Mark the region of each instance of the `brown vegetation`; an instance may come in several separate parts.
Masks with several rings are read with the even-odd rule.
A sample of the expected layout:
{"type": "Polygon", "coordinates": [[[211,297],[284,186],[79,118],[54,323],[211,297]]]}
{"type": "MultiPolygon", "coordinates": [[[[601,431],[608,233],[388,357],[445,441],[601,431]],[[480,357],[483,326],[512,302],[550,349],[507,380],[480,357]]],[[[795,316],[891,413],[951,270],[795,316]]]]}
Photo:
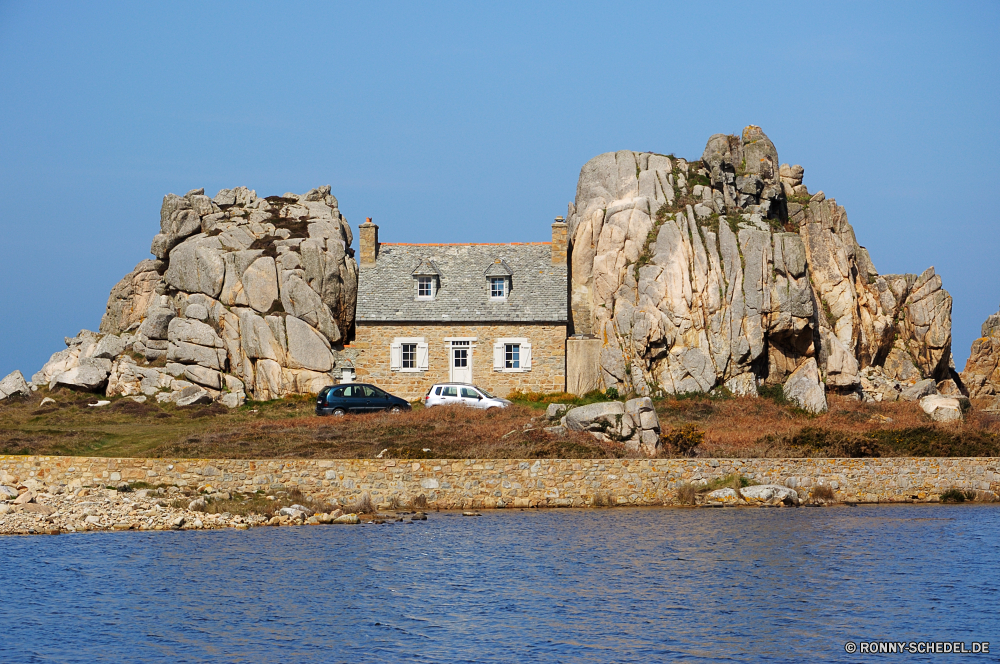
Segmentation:
{"type": "MultiPolygon", "coordinates": [[[[92,408],[98,397],[62,390],[51,393],[41,390],[29,397],[0,400],[0,454],[35,454],[225,458],[376,458],[416,459],[431,458],[615,458],[639,456],[616,443],[601,443],[587,434],[570,432],[560,436],[545,432],[544,408],[550,403],[587,403],[606,399],[597,392],[578,398],[563,394],[522,394],[512,408],[488,413],[459,407],[422,409],[396,415],[377,413],[339,418],[315,416],[313,398],[306,396],[268,402],[252,402],[232,412],[217,404],[182,408],[149,400],[141,405],[127,398],[113,399],[110,406],[92,408]],[[40,406],[44,396],[52,396],[57,403],[40,406]]],[[[773,398],[717,398],[704,395],[683,395],[655,401],[662,427],[663,457],[854,457],[877,456],[1000,456],[1000,417],[972,408],[963,424],[934,424],[915,403],[866,404],[831,395],[829,412],[815,417],[773,398]]]]}
{"type": "Polygon", "coordinates": [[[639,456],[617,444],[599,442],[588,434],[571,432],[563,436],[552,436],[541,429],[549,425],[536,410],[522,404],[492,413],[460,407],[417,408],[400,414],[376,413],[342,417],[315,417],[313,397],[291,397],[278,401],[250,403],[232,412],[218,404],[180,408],[171,404],[139,403],[123,397],[106,407],[92,408],[86,404],[97,402],[97,397],[63,390],[52,394],[58,403],[39,407],[44,390],[27,399],[0,402],[0,454],[34,454],[222,458],[381,458],[412,459],[439,458],[611,458],[639,456]]]}
{"type": "Polygon", "coordinates": [[[915,402],[863,403],[845,397],[829,396],[829,412],[819,415],[812,415],[770,398],[735,398],[721,399],[700,395],[688,397],[663,399],[656,403],[665,441],[677,440],[692,441],[701,430],[705,439],[684,451],[678,448],[674,454],[707,457],[870,457],[893,456],[1000,456],[1000,417],[972,408],[961,425],[933,423],[915,402]]]}

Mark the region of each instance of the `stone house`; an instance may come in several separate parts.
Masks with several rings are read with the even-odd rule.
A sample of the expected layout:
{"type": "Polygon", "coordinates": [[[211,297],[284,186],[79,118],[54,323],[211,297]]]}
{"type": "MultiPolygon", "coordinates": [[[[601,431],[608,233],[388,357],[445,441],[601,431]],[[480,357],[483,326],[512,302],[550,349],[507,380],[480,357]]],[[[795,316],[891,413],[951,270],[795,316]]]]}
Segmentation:
{"type": "Polygon", "coordinates": [[[567,226],[560,218],[552,226],[553,242],[486,244],[407,244],[378,242],[378,227],[369,220],[360,226],[360,260],[354,341],[347,347],[353,357],[355,380],[373,383],[409,400],[422,397],[433,384],[448,381],[472,383],[503,397],[513,391],[562,392],[566,386],[566,350],[568,317],[567,226]]]}

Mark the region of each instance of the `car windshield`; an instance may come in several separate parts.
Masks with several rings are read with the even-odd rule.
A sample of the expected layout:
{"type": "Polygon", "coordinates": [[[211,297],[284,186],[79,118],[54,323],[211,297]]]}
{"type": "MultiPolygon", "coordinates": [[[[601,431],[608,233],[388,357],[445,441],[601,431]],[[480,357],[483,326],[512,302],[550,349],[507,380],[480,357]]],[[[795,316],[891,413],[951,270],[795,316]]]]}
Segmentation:
{"type": "Polygon", "coordinates": [[[498,398],[496,396],[485,390],[477,387],[477,388],[485,397],[494,399],[498,398]]]}

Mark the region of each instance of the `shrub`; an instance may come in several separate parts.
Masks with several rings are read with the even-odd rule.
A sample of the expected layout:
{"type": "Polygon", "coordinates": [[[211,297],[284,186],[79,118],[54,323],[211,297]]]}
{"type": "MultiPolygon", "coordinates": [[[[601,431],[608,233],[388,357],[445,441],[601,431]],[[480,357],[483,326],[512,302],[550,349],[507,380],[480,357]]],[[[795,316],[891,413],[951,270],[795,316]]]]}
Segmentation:
{"type": "Polygon", "coordinates": [[[695,448],[704,443],[704,431],[691,424],[684,424],[679,427],[673,428],[661,435],[661,440],[671,453],[680,456],[695,456],[695,448]]]}
{"type": "Polygon", "coordinates": [[[356,501],[346,508],[346,511],[361,514],[376,514],[376,509],[369,493],[365,492],[356,501]]]}
{"type": "Polygon", "coordinates": [[[696,502],[697,488],[692,484],[685,482],[677,486],[677,501],[681,504],[685,504],[694,505],[696,502]]]}
{"type": "Polygon", "coordinates": [[[941,502],[948,503],[962,503],[968,500],[971,501],[975,499],[975,492],[952,488],[942,493],[940,497],[941,502]]]}
{"type": "Polygon", "coordinates": [[[615,400],[619,399],[619,392],[616,387],[609,387],[605,392],[606,398],[610,399],[615,400]]]}
{"type": "Polygon", "coordinates": [[[753,481],[746,477],[735,473],[717,478],[697,488],[697,493],[704,493],[723,488],[731,488],[739,492],[740,489],[754,485],[753,481]]]}
{"type": "Polygon", "coordinates": [[[785,398],[784,390],[782,385],[762,385],[758,387],[758,392],[759,396],[768,399],[781,406],[787,405],[791,405],[789,401],[785,398]]]}
{"type": "Polygon", "coordinates": [[[833,489],[828,485],[817,485],[811,489],[811,496],[813,499],[831,501],[835,498],[833,489]]]}

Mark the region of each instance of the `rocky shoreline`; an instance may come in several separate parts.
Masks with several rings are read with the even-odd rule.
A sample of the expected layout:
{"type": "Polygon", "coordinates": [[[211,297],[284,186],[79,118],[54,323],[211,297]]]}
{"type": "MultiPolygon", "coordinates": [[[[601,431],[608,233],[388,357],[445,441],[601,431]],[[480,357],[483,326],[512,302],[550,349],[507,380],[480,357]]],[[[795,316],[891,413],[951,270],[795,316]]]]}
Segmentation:
{"type": "Polygon", "coordinates": [[[267,495],[262,497],[268,511],[237,513],[222,511],[227,505],[244,512],[250,502],[262,500],[257,496],[234,496],[224,492],[203,492],[192,496],[173,487],[134,490],[126,483],[116,487],[81,488],[74,490],[64,486],[46,486],[34,479],[18,486],[0,485],[0,535],[52,534],[106,531],[124,531],[205,530],[231,528],[242,530],[264,526],[383,524],[427,520],[426,514],[419,511],[394,510],[390,512],[350,513],[326,504],[312,506],[295,503],[283,505],[291,500],[288,495],[267,495]]]}
{"type": "MultiPolygon", "coordinates": [[[[255,527],[410,523],[427,520],[426,513],[389,504],[373,507],[367,495],[355,504],[345,506],[347,510],[294,493],[280,492],[263,496],[232,494],[203,487],[196,492],[167,487],[134,489],[127,482],[116,486],[71,488],[64,485],[47,486],[36,480],[30,479],[16,486],[0,485],[0,535],[21,535],[119,531],[207,530],[231,528],[244,530],[255,527]],[[256,504],[265,505],[259,512],[253,511],[256,504]]],[[[858,502],[839,500],[821,485],[800,491],[779,485],[740,486],[729,478],[726,487],[713,488],[717,483],[679,486],[676,500],[659,507],[732,507],[759,508],[857,506],[858,502]]],[[[968,501],[995,502],[996,496],[990,492],[977,492],[966,496],[968,501]]],[[[614,507],[616,502],[597,499],[589,507],[614,507]]],[[[479,510],[460,512],[465,516],[480,516],[479,510]]]]}

